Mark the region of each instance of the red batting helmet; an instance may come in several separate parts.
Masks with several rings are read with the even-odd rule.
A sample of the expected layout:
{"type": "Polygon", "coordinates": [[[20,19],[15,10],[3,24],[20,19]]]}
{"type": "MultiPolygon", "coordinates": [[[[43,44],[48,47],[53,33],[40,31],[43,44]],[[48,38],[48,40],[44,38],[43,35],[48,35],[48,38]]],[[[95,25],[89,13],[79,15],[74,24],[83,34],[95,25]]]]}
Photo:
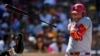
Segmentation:
{"type": "Polygon", "coordinates": [[[81,13],[85,15],[86,11],[85,6],[81,3],[76,3],[76,4],[72,6],[71,11],[71,13],[81,13]]]}

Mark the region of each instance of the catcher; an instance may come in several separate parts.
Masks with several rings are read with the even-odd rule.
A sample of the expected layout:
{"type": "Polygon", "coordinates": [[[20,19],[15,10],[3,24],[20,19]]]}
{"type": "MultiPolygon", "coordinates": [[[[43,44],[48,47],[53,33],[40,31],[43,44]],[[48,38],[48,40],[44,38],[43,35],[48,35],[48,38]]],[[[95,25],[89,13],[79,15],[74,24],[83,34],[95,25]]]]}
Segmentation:
{"type": "Polygon", "coordinates": [[[92,38],[92,23],[90,18],[86,16],[86,10],[83,4],[79,3],[76,3],[76,4],[72,6],[71,11],[72,22],[70,19],[68,26],[68,29],[70,33],[69,41],[68,46],[68,48],[66,50],[66,55],[64,56],[91,56],[91,52],[90,54],[91,50],[91,46],[92,38]]]}
{"type": "MultiPolygon", "coordinates": [[[[18,54],[23,52],[24,49],[23,38],[22,34],[18,33],[17,35],[16,33],[15,40],[15,44],[16,44],[13,48],[4,50],[5,51],[0,52],[0,56],[14,56],[15,53],[19,53],[18,54]]],[[[8,39],[10,35],[8,34],[6,34],[4,38],[3,36],[4,43],[6,44],[7,43],[7,39],[8,39]]]]}

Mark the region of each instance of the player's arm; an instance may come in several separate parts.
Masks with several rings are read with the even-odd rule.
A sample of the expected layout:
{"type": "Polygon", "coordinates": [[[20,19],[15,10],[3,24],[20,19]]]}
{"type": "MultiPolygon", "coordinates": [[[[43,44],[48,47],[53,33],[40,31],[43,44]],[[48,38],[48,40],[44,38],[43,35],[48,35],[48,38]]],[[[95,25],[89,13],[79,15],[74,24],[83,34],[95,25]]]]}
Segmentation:
{"type": "Polygon", "coordinates": [[[72,29],[70,31],[70,35],[76,40],[82,40],[82,36],[86,31],[87,29],[85,25],[83,24],[80,24],[72,26],[72,29]]]}

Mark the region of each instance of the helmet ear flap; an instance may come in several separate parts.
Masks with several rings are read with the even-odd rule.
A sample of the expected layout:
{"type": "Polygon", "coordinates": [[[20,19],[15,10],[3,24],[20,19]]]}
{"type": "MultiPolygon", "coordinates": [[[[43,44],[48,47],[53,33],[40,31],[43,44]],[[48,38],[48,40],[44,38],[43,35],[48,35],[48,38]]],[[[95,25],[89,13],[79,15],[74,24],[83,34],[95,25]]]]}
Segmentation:
{"type": "Polygon", "coordinates": [[[86,11],[85,10],[82,12],[82,16],[85,16],[86,15],[86,11]]]}
{"type": "Polygon", "coordinates": [[[82,13],[82,17],[86,15],[83,11],[82,13]]]}

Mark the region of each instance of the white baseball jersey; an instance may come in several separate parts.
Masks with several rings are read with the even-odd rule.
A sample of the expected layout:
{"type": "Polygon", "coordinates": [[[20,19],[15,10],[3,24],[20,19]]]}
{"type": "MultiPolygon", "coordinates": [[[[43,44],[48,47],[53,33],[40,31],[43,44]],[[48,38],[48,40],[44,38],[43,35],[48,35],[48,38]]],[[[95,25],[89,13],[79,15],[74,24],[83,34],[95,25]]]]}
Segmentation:
{"type": "MultiPolygon", "coordinates": [[[[83,33],[85,34],[82,34],[81,38],[82,36],[82,40],[78,41],[72,38],[74,37],[70,35],[69,40],[68,46],[66,50],[66,52],[71,52],[75,51],[82,52],[91,52],[91,48],[92,36],[92,23],[89,17],[85,17],[81,18],[76,24],[78,24],[76,25],[83,24],[86,29],[87,30],[83,33]]],[[[78,31],[78,26],[77,29],[76,31],[78,31]]],[[[73,22],[72,21],[72,23],[73,23],[73,22]]]]}

